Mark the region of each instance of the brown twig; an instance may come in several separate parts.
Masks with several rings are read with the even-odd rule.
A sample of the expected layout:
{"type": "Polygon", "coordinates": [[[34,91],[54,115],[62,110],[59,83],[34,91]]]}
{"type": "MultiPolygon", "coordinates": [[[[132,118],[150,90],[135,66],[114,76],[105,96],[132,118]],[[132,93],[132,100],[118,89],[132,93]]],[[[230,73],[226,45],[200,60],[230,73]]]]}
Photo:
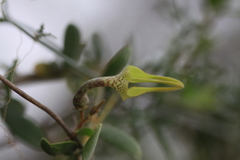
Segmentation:
{"type": "Polygon", "coordinates": [[[5,76],[0,75],[0,80],[6,85],[22,97],[36,106],[44,111],[56,121],[63,129],[69,137],[71,139],[79,143],[80,148],[82,148],[82,146],[78,140],[74,135],[68,128],[64,122],[61,118],[60,116],[59,116],[47,107],[39,102],[29,95],[16,86],[11,82],[4,77],[5,76]]]}
{"type": "Polygon", "coordinates": [[[75,130],[77,130],[83,127],[83,125],[89,121],[91,117],[99,112],[100,108],[105,102],[105,100],[102,100],[99,104],[93,107],[85,118],[84,117],[84,111],[80,111],[80,120],[78,125],[75,130]]]}

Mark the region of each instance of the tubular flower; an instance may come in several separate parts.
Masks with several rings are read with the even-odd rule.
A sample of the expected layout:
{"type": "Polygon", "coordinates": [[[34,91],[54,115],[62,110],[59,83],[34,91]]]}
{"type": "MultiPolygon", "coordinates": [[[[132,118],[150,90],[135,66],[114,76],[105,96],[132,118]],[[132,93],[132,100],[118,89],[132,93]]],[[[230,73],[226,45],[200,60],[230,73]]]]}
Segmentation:
{"type": "Polygon", "coordinates": [[[176,79],[168,77],[153,75],[145,73],[145,72],[138,68],[134,66],[129,65],[121,71],[118,75],[107,77],[100,77],[92,79],[84,83],[80,88],[74,97],[73,102],[76,108],[77,109],[81,110],[87,108],[87,106],[89,102],[87,94],[87,91],[93,88],[98,87],[110,87],[116,90],[120,95],[123,101],[124,99],[135,97],[148,92],[163,92],[172,91],[180,89],[184,87],[184,84],[180,81],[176,79]],[[164,84],[169,86],[167,87],[132,87],[130,88],[128,87],[129,83],[145,83],[145,82],[149,83],[150,82],[164,84]]]}
{"type": "Polygon", "coordinates": [[[122,98],[124,100],[128,98],[135,97],[148,92],[163,92],[172,91],[176,90],[181,89],[184,87],[184,84],[180,81],[176,79],[168,77],[152,75],[146,73],[140,69],[134,66],[128,65],[119,75],[120,81],[122,81],[122,85],[118,85],[115,89],[118,91],[122,98]],[[146,82],[150,83],[148,82],[158,83],[162,84],[169,85],[169,87],[134,87],[128,88],[128,84],[131,83],[144,83],[146,82]]]}

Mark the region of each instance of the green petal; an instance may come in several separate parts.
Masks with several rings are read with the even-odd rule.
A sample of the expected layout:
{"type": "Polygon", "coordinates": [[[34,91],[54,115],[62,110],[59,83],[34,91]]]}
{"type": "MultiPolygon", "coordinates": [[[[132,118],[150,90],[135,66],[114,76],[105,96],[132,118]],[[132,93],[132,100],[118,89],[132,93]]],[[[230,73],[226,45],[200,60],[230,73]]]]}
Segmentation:
{"type": "Polygon", "coordinates": [[[129,65],[127,68],[128,72],[126,76],[126,79],[131,83],[138,83],[147,82],[160,83],[173,86],[184,88],[184,84],[180,81],[176,79],[168,77],[160,76],[153,75],[145,73],[145,72],[138,68],[134,66],[129,65]]]}
{"type": "Polygon", "coordinates": [[[183,83],[178,80],[168,77],[158,76],[154,76],[152,75],[151,79],[150,76],[148,78],[150,79],[144,78],[134,78],[129,82],[134,83],[140,83],[149,82],[158,83],[174,86],[178,86],[182,88],[183,88],[184,84],[183,86],[183,83]]]}
{"type": "Polygon", "coordinates": [[[165,92],[177,90],[182,88],[180,87],[132,87],[128,89],[127,94],[129,97],[133,97],[138,96],[145,93],[150,92],[165,92]]]}
{"type": "Polygon", "coordinates": [[[172,91],[180,89],[184,87],[184,84],[180,81],[176,79],[168,77],[153,75],[145,73],[145,72],[138,68],[134,66],[129,65],[117,76],[122,77],[118,80],[121,81],[120,85],[116,85],[119,86],[114,88],[118,91],[122,98],[124,100],[128,98],[134,97],[149,92],[163,92],[172,91]],[[133,87],[128,89],[128,83],[158,83],[168,85],[170,86],[164,87],[133,87]]]}

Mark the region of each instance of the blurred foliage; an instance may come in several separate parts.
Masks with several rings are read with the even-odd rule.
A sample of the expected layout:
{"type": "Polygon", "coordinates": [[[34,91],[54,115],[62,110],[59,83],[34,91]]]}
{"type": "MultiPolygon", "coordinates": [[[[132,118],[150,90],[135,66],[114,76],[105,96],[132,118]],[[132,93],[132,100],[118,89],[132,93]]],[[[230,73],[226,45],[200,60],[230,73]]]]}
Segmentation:
{"type": "Polygon", "coordinates": [[[122,70],[127,64],[129,60],[131,54],[130,49],[128,45],[125,46],[115,54],[112,58],[108,63],[105,68],[104,73],[103,71],[103,76],[110,76],[115,75],[121,72],[122,70]]]}
{"type": "Polygon", "coordinates": [[[82,128],[75,131],[75,132],[77,135],[84,136],[84,135],[90,137],[94,134],[94,131],[92,129],[88,128],[82,128]]]}
{"type": "Polygon", "coordinates": [[[42,136],[43,138],[44,134],[44,133],[42,129],[34,123],[34,120],[27,118],[24,115],[24,109],[25,107],[19,102],[17,100],[11,99],[11,101],[7,104],[7,108],[5,111],[5,108],[1,108],[1,112],[6,118],[5,117],[5,122],[9,128],[11,132],[12,133],[16,136],[20,138],[28,144],[36,148],[39,148],[39,142],[42,136]],[[6,115],[4,115],[4,114],[6,110],[6,115]]]}
{"type": "Polygon", "coordinates": [[[81,38],[80,33],[78,29],[75,25],[70,24],[70,26],[69,24],[66,30],[65,36],[64,47],[63,53],[67,55],[69,57],[73,59],[74,59],[78,60],[80,58],[80,54],[84,47],[84,44],[81,44],[81,38]]]}
{"type": "MultiPolygon", "coordinates": [[[[3,90],[4,88],[5,94],[4,99],[1,99],[3,104],[0,109],[2,119],[6,124],[9,129],[14,135],[18,137],[22,140],[29,145],[33,147],[38,148],[40,147],[39,142],[42,136],[46,135],[45,134],[41,127],[36,124],[33,119],[27,118],[24,114],[25,110],[25,106],[20,102],[12,98],[10,87],[4,86],[3,90]]],[[[6,77],[8,80],[13,81],[14,77],[14,70],[17,64],[17,60],[15,60],[13,64],[8,70],[12,71],[6,77]]]]}
{"type": "Polygon", "coordinates": [[[64,142],[54,143],[51,144],[47,139],[43,138],[42,138],[40,142],[41,147],[43,150],[44,151],[48,154],[52,156],[55,156],[61,154],[70,155],[74,154],[73,153],[78,147],[77,143],[73,141],[68,141],[64,142]]]}
{"type": "MultiPolygon", "coordinates": [[[[227,70],[224,65],[215,62],[214,50],[218,41],[213,36],[213,30],[218,20],[227,15],[231,1],[225,0],[202,0],[200,3],[201,20],[197,21],[190,19],[187,14],[188,8],[183,6],[177,5],[176,1],[161,1],[160,5],[161,13],[166,12],[167,14],[174,9],[174,14],[170,14],[169,20],[176,19],[178,24],[184,23],[169,44],[163,56],[158,60],[153,56],[153,61],[139,67],[148,71],[148,73],[159,75],[160,74],[176,78],[184,82],[185,88],[180,91],[168,93],[149,93],[137,98],[131,99],[115,104],[111,104],[112,111],[103,122],[103,128],[100,136],[100,129],[94,132],[95,124],[100,122],[98,117],[94,117],[87,127],[92,127],[75,131],[78,136],[86,136],[91,137],[87,142],[84,151],[85,158],[89,159],[92,155],[98,140],[98,135],[102,139],[109,141],[109,144],[99,140],[94,157],[98,160],[122,159],[129,160],[133,157],[139,158],[141,153],[143,160],[151,159],[151,153],[162,156],[167,160],[216,160],[240,159],[240,139],[240,87],[233,85],[228,77],[227,70]],[[111,124],[115,129],[105,128],[104,124],[111,124]],[[149,135],[155,140],[143,141],[149,135]],[[160,149],[152,147],[153,141],[160,147],[160,149]],[[141,144],[142,154],[139,150],[141,144]],[[178,153],[183,151],[185,155],[178,153]]],[[[61,64],[55,62],[38,64],[34,74],[40,79],[60,78],[64,77],[70,89],[75,92],[83,82],[91,78],[101,75],[113,75],[118,73],[128,63],[132,53],[128,44],[118,51],[108,63],[102,64],[105,49],[104,38],[99,34],[94,34],[90,42],[85,45],[82,41],[79,29],[71,23],[66,29],[63,50],[60,55],[56,50],[50,49],[61,57],[63,57],[61,64]],[[71,62],[81,62],[81,64],[75,63],[71,62]],[[80,72],[83,70],[87,72],[80,72]]],[[[3,101],[1,111],[8,105],[8,109],[6,119],[6,124],[13,134],[34,146],[39,145],[38,140],[44,136],[43,131],[34,123],[23,115],[24,109],[24,105],[15,100],[11,100],[9,104],[7,103],[11,96],[9,88],[3,88],[5,97],[0,101],[3,101]]],[[[65,151],[64,147],[68,146],[69,141],[65,142],[54,143],[49,143],[47,139],[42,139],[41,144],[48,148],[45,152],[54,155],[61,154],[65,151]]],[[[107,89],[102,92],[95,92],[101,96],[110,100],[112,91],[107,89]]],[[[60,155],[55,158],[61,160],[67,159],[75,160],[79,157],[71,153],[71,156],[60,155]]],[[[63,118],[67,121],[71,121],[76,114],[71,114],[63,118]]],[[[50,127],[44,131],[51,133],[55,128],[50,127]]],[[[103,111],[107,110],[103,106],[103,111]]],[[[138,61],[134,60],[131,64],[138,61]]],[[[55,138],[50,136],[48,139],[55,138]]],[[[0,19],[4,23],[4,19],[0,19]]],[[[232,53],[228,53],[230,57],[232,53]]],[[[135,59],[139,58],[135,55],[135,59]]],[[[236,79],[239,79],[236,74],[236,79]]]]}
{"type": "Polygon", "coordinates": [[[137,141],[132,137],[126,133],[120,130],[119,129],[109,125],[104,125],[100,137],[114,146],[123,151],[129,153],[129,154],[137,159],[140,159],[141,157],[141,149],[137,141]]]}
{"type": "Polygon", "coordinates": [[[228,2],[226,1],[228,0],[205,0],[206,6],[212,7],[210,8],[212,9],[219,12],[223,10],[223,9],[227,7],[228,6],[226,6],[228,2]]]}

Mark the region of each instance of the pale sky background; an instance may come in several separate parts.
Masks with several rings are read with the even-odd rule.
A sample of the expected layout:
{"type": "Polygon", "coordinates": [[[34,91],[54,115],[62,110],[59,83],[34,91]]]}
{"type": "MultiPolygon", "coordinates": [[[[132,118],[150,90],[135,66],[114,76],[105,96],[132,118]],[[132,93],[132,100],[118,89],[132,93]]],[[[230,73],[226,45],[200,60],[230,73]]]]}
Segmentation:
{"type": "MultiPolygon", "coordinates": [[[[62,46],[65,28],[70,22],[76,25],[80,28],[84,41],[89,41],[91,37],[95,32],[99,32],[104,37],[104,41],[107,45],[109,54],[113,55],[131,38],[133,38],[134,53],[137,60],[137,64],[142,64],[162,54],[168,46],[170,41],[180,28],[183,22],[178,22],[174,20],[169,20],[167,13],[159,12],[156,8],[160,0],[71,0],[67,1],[61,0],[8,0],[7,8],[9,14],[13,19],[38,30],[41,24],[45,24],[45,32],[51,32],[56,38],[51,40],[59,46],[62,46]]],[[[56,60],[56,55],[41,45],[32,41],[17,29],[9,24],[0,24],[0,59],[2,64],[10,65],[15,58],[19,57],[20,60],[31,50],[31,51],[17,69],[18,73],[22,74],[31,73],[36,63],[56,60]]],[[[45,82],[22,85],[20,87],[35,98],[52,109],[57,113],[61,113],[61,109],[55,107],[63,103],[67,105],[71,103],[71,94],[63,79],[57,81],[45,82]],[[51,93],[57,93],[62,98],[57,101],[51,101],[57,96],[51,93]]],[[[233,17],[223,17],[216,25],[214,32],[214,36],[219,37],[219,41],[221,45],[227,45],[231,37],[231,33],[235,33],[239,29],[240,23],[233,17]]],[[[188,8],[189,18],[199,21],[201,18],[198,7],[201,0],[178,0],[177,3],[180,7],[184,7],[188,8]]],[[[37,108],[23,100],[19,96],[14,96],[28,106],[27,115],[34,118],[38,123],[47,115],[37,108]]],[[[0,150],[0,157],[8,156],[4,160],[8,160],[19,159],[17,153],[12,149],[7,148],[0,150]]],[[[30,150],[20,144],[19,149],[24,153],[30,150]]],[[[0,141],[5,141],[4,132],[0,129],[0,141]]],[[[105,57],[107,62],[111,57],[105,57]]],[[[0,75],[5,73],[0,69],[0,75]]],[[[231,59],[236,64],[237,60],[231,59]]]]}

